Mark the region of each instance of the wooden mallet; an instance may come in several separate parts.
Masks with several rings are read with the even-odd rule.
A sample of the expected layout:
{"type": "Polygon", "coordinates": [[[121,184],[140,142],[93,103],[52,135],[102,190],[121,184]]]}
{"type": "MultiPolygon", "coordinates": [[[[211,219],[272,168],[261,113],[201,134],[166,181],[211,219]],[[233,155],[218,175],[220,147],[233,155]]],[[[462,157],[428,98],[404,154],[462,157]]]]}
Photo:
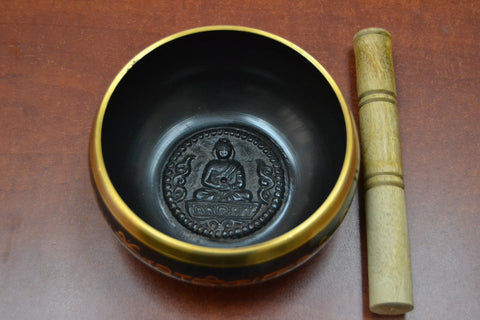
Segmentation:
{"type": "Polygon", "coordinates": [[[356,63],[363,170],[368,260],[368,274],[370,310],[374,313],[388,315],[403,314],[413,309],[413,299],[410,254],[403,174],[402,168],[396,92],[392,59],[391,36],[386,30],[378,28],[370,28],[359,31],[354,38],[354,47],[356,63]]]}

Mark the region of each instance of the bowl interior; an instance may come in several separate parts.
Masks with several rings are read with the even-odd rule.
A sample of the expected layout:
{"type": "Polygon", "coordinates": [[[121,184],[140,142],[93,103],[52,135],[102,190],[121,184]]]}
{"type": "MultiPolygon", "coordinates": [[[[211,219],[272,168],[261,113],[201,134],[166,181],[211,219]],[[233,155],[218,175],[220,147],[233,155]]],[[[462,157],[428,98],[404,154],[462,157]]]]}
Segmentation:
{"type": "Polygon", "coordinates": [[[346,128],[341,106],[331,85],[317,68],[301,54],[285,43],[255,33],[231,30],[213,30],[184,35],[158,46],[133,65],[112,93],[104,115],[102,131],[102,151],[107,172],[115,188],[125,203],[142,219],[160,232],[189,243],[213,247],[235,247],[258,243],[277,237],[305,221],[326,199],[339,177],[346,151],[346,128]]]}

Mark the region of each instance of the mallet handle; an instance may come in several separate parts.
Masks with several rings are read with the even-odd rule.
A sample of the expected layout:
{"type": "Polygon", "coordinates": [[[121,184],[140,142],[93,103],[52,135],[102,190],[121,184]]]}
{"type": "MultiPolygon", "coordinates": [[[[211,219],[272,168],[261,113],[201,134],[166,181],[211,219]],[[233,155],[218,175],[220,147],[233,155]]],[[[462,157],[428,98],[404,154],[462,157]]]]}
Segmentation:
{"type": "Polygon", "coordinates": [[[368,263],[368,274],[370,310],[375,313],[392,315],[405,313],[413,309],[413,301],[409,242],[401,152],[396,93],[392,58],[391,37],[387,31],[379,28],[368,28],[357,33],[354,38],[359,104],[359,111],[364,182],[368,263]]]}

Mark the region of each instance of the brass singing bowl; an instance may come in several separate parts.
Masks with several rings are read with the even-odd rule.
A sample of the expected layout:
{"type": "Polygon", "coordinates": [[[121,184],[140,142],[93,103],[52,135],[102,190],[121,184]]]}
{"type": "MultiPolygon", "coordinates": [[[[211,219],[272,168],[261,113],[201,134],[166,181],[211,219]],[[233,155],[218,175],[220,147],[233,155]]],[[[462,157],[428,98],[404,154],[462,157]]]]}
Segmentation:
{"type": "Polygon", "coordinates": [[[296,45],[275,35],[255,29],[233,26],[213,26],[189,30],[172,35],[143,50],[122,69],[110,86],[101,104],[95,123],[91,140],[90,160],[93,179],[106,208],[104,215],[115,233],[129,251],[146,264],[167,275],[187,282],[206,285],[231,286],[255,283],[274,278],[295,268],[318,251],[341,223],[351,202],[357,183],[359,163],[359,143],[353,118],[334,80],[315,59],[296,45]]]}

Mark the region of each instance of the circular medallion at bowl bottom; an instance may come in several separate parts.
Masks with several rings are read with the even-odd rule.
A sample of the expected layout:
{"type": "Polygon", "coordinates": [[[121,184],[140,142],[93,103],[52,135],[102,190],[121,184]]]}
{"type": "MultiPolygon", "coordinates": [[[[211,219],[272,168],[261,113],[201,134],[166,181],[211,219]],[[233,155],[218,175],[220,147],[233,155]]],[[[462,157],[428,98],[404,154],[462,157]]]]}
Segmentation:
{"type": "Polygon", "coordinates": [[[276,144],[264,135],[250,128],[228,126],[230,127],[215,127],[202,130],[179,140],[169,155],[162,172],[161,193],[172,215],[185,227],[192,232],[214,240],[238,239],[248,235],[264,227],[283,205],[285,192],[288,192],[288,174],[284,155],[276,144]]]}

